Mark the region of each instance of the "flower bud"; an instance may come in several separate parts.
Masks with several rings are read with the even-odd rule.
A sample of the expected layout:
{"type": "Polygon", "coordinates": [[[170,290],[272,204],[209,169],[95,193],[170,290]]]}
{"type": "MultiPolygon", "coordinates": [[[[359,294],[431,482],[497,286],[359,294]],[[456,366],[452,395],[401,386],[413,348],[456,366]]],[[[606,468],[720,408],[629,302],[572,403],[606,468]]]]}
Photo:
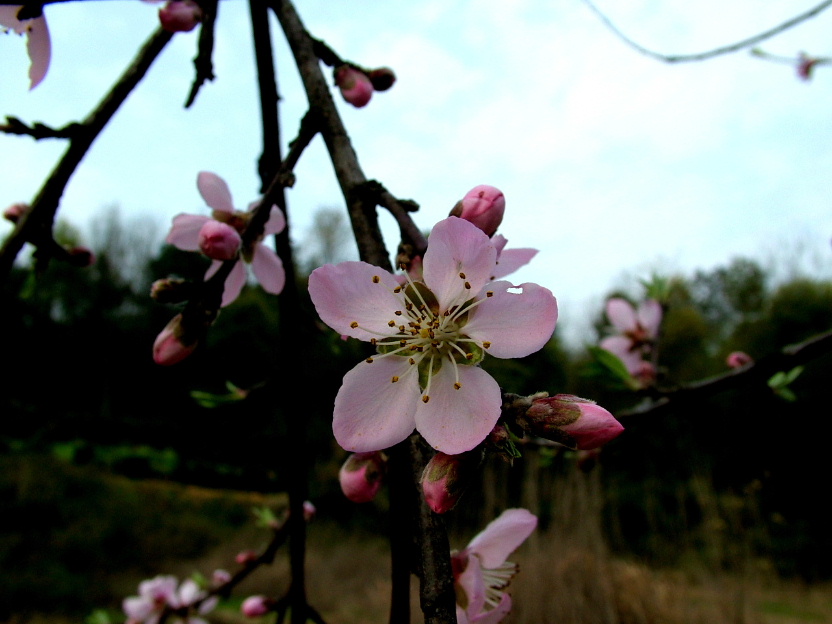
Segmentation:
{"type": "Polygon", "coordinates": [[[239,552],[235,557],[235,562],[241,565],[246,565],[253,562],[258,558],[258,553],[255,551],[250,549],[239,552]]]}
{"type": "Polygon", "coordinates": [[[736,351],[729,354],[726,359],[727,365],[731,368],[740,368],[753,362],[753,358],[745,352],[736,351]]]}
{"type": "Polygon", "coordinates": [[[574,449],[588,450],[596,448],[615,438],[623,431],[623,427],[608,411],[589,400],[566,394],[559,394],[552,397],[539,397],[533,400],[532,404],[522,416],[518,417],[518,423],[531,434],[542,438],[554,440],[574,449]]]}
{"type": "Polygon", "coordinates": [[[350,454],[339,471],[339,481],[344,495],[353,502],[360,503],[372,501],[383,484],[387,458],[384,454],[379,451],[350,454]]]}
{"type": "Polygon", "coordinates": [[[396,78],[395,74],[392,69],[385,67],[374,69],[368,73],[368,77],[375,91],[385,91],[392,87],[395,82],[396,78]]]}
{"type": "Polygon", "coordinates": [[[232,575],[227,571],[223,569],[216,569],[212,574],[212,583],[213,587],[219,587],[226,584],[232,579],[232,575]]]}
{"type": "Polygon", "coordinates": [[[203,20],[203,12],[200,6],[192,0],[169,0],[159,11],[159,17],[162,28],[170,32],[187,32],[192,30],[203,20]]]}
{"type": "Polygon", "coordinates": [[[449,455],[438,451],[429,461],[422,472],[421,483],[426,502],[435,513],[442,514],[452,509],[457,503],[475,476],[483,458],[481,450],[477,449],[455,455],[449,455]]]}
{"type": "Polygon", "coordinates": [[[486,233],[489,237],[493,235],[501,223],[505,209],[505,199],[503,193],[495,187],[486,185],[479,185],[467,193],[461,201],[456,204],[450,214],[469,221],[486,233]]]}
{"type": "Polygon", "coordinates": [[[174,317],[159,334],[156,339],[153,346],[153,359],[157,364],[166,366],[175,364],[183,360],[195,350],[197,342],[187,345],[182,342],[183,329],[182,326],[182,315],[180,314],[174,317]]]}
{"type": "Polygon", "coordinates": [[[370,101],[374,89],[369,77],[363,72],[348,65],[342,65],[334,71],[335,83],[339,88],[344,99],[349,103],[356,107],[363,107],[370,101]]]}
{"type": "Polygon", "coordinates": [[[151,298],[160,303],[168,303],[172,304],[184,302],[189,298],[192,290],[191,283],[181,278],[165,278],[152,282],[150,294],[151,298]]]}
{"type": "Polygon", "coordinates": [[[242,243],[241,235],[231,225],[214,220],[209,220],[201,228],[198,235],[198,242],[200,250],[211,259],[223,261],[236,258],[242,243]]]}
{"type": "Polygon", "coordinates": [[[252,618],[264,615],[273,609],[277,602],[272,598],[261,595],[254,595],[245,599],[241,606],[241,612],[247,617],[252,618]]]}
{"type": "Polygon", "coordinates": [[[3,212],[3,217],[10,222],[15,223],[29,210],[28,204],[22,203],[15,203],[6,208],[3,212]]]}
{"type": "Polygon", "coordinates": [[[309,522],[314,519],[317,512],[315,505],[309,501],[303,501],[303,516],[305,521],[309,522]]]}

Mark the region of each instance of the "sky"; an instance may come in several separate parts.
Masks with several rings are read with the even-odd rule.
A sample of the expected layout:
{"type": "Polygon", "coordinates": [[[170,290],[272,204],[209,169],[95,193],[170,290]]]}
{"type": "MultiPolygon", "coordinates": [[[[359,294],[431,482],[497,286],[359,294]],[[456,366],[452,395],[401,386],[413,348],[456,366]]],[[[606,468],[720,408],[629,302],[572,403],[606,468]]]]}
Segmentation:
{"type": "MultiPolygon", "coordinates": [[[[637,280],[655,271],[686,274],[727,264],[736,255],[832,275],[832,66],[818,67],[811,81],[798,80],[793,66],[761,60],[744,51],[700,62],[669,65],[639,53],[611,32],[581,0],[422,0],[418,2],[367,0],[295,0],[307,29],[343,57],[366,67],[393,67],[398,82],[361,109],[351,108],[332,90],[366,177],[380,181],[395,195],[421,204],[414,218],[421,229],[430,230],[472,186],[489,183],[505,192],[508,212],[500,230],[512,246],[540,249],[532,263],[511,276],[514,283],[537,282],[552,290],[560,304],[559,330],[566,341],[580,342],[608,292],[621,286],[640,296],[637,280]]],[[[207,169],[225,177],[240,208],[258,196],[257,161],[261,139],[247,3],[242,0],[221,1],[214,54],[215,81],[205,84],[190,109],[183,108],[192,81],[197,32],[177,34],[96,142],[68,184],[58,214],[86,232],[115,204],[124,222],[158,231],[146,241],[156,247],[176,213],[206,211],[196,188],[197,172],[207,169]]],[[[52,38],[52,63],[44,82],[29,91],[24,41],[13,35],[0,37],[0,113],[57,127],[87,116],[157,25],[157,6],[137,0],[110,0],[49,4],[45,10],[52,38]]],[[[668,54],[696,53],[737,41],[772,27],[817,4],[801,0],[757,1],[599,0],[598,6],[627,36],[647,48],[668,54]]],[[[0,205],[31,200],[65,148],[63,142],[0,134],[0,205]]],[[[317,137],[296,168],[297,183],[287,194],[292,237],[302,255],[315,210],[344,206],[322,141],[317,137]]],[[[774,55],[831,54],[832,9],[760,45],[774,55]]],[[[288,46],[274,27],[284,144],[293,138],[307,105],[288,46]]],[[[389,249],[395,253],[397,228],[382,208],[381,218],[389,249]]],[[[0,237],[11,229],[2,223],[0,237]]]]}

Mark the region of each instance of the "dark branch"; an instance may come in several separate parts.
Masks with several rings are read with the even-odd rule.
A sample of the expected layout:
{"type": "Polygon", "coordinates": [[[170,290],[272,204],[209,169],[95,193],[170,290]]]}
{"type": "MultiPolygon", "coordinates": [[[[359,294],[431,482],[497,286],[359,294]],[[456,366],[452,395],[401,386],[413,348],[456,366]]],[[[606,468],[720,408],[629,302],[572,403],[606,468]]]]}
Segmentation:
{"type": "Polygon", "coordinates": [[[200,5],[203,10],[204,18],[200,26],[197,55],[194,59],[196,74],[187,100],[184,108],[189,108],[193,103],[199,90],[205,81],[213,81],[215,77],[213,71],[212,57],[214,42],[214,30],[218,9],[218,0],[203,0],[200,5]]]}
{"type": "Polygon", "coordinates": [[[30,127],[17,118],[12,116],[6,116],[7,123],[0,126],[0,131],[8,134],[27,135],[32,137],[37,140],[48,138],[54,138],[71,139],[77,137],[83,132],[83,125],[74,122],[66,125],[58,130],[39,122],[34,122],[30,127]]]}

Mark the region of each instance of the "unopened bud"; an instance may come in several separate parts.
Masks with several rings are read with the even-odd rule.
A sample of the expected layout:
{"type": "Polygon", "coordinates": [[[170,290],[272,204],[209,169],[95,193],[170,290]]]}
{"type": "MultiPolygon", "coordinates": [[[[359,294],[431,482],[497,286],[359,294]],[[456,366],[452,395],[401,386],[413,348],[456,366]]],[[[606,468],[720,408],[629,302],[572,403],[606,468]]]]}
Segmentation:
{"type": "Polygon", "coordinates": [[[24,203],[18,203],[8,206],[3,212],[3,217],[10,222],[15,223],[29,210],[29,205],[24,203]]]}
{"type": "Polygon", "coordinates": [[[187,32],[193,30],[203,19],[203,12],[200,6],[192,0],[169,0],[159,11],[159,17],[162,28],[170,32],[187,32]]]}
{"type": "Polygon", "coordinates": [[[753,358],[745,352],[736,351],[729,354],[726,359],[727,365],[731,368],[740,368],[753,362],[753,358]]]}
{"type": "Polygon", "coordinates": [[[256,551],[248,549],[240,552],[235,556],[235,560],[238,564],[242,565],[246,565],[255,561],[258,557],[258,553],[256,551]]]}
{"type": "Polygon", "coordinates": [[[70,258],[70,263],[75,266],[82,267],[88,267],[93,265],[96,260],[95,254],[89,249],[85,247],[74,247],[67,250],[70,258]]]}
{"type": "Polygon", "coordinates": [[[201,228],[198,235],[198,242],[200,250],[211,259],[223,261],[232,259],[236,257],[242,244],[241,236],[234,228],[227,224],[214,220],[209,220],[201,228]]]}
{"type": "Polygon", "coordinates": [[[484,185],[479,185],[467,193],[460,202],[455,205],[450,214],[452,216],[457,216],[470,222],[486,233],[489,237],[493,235],[501,223],[503,218],[506,204],[504,195],[500,190],[492,186],[484,185]]]}
{"type": "Polygon", "coordinates": [[[255,595],[249,597],[244,600],[241,606],[241,612],[247,617],[252,618],[264,615],[272,610],[276,606],[276,601],[272,598],[261,595],[255,595]]]}
{"type": "Polygon", "coordinates": [[[387,460],[386,455],[379,451],[352,454],[346,459],[339,472],[339,481],[344,495],[353,502],[362,503],[372,501],[383,484],[387,460]]]}
{"type": "Polygon", "coordinates": [[[395,82],[396,78],[395,74],[392,69],[385,67],[374,69],[368,73],[368,77],[375,91],[385,91],[392,87],[395,82]]]}
{"type": "Polygon", "coordinates": [[[160,303],[180,303],[187,300],[190,296],[192,289],[191,283],[181,278],[165,278],[152,282],[150,294],[151,298],[160,303]]]}
{"type": "Polygon", "coordinates": [[[232,579],[232,575],[227,571],[223,569],[216,569],[212,574],[212,583],[214,587],[218,587],[226,584],[232,579]]]}
{"type": "Polygon", "coordinates": [[[483,458],[481,450],[477,449],[452,456],[438,451],[429,461],[422,472],[421,483],[426,502],[435,513],[442,514],[452,509],[457,503],[476,475],[483,458]]]}
{"type": "Polygon", "coordinates": [[[183,343],[182,338],[184,331],[182,325],[182,315],[180,314],[174,317],[159,334],[156,339],[153,346],[153,359],[157,364],[166,366],[175,364],[183,360],[193,352],[197,346],[196,342],[187,345],[183,343]]]}
{"type": "Polygon", "coordinates": [[[335,83],[339,88],[344,99],[349,103],[356,107],[363,107],[370,101],[374,89],[370,80],[365,73],[348,65],[342,65],[335,70],[334,75],[335,83]]]}
{"type": "Polygon", "coordinates": [[[314,519],[317,512],[315,505],[309,501],[303,501],[303,516],[305,521],[309,522],[314,519]]]}
{"type": "Polygon", "coordinates": [[[574,449],[589,450],[600,446],[616,437],[623,431],[623,427],[612,414],[592,401],[571,395],[559,394],[552,397],[539,397],[534,399],[531,406],[517,419],[519,424],[532,435],[556,441],[574,449]]]}

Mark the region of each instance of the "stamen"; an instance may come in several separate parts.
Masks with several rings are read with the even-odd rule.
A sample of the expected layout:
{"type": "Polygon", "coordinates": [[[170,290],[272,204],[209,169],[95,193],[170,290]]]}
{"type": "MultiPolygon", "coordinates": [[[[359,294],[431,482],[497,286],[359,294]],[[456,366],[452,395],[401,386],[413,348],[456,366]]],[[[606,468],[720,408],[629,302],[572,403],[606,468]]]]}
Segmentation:
{"type": "Polygon", "coordinates": [[[373,362],[373,358],[372,357],[368,357],[365,361],[367,363],[371,363],[373,362]]]}
{"type": "Polygon", "coordinates": [[[395,383],[399,381],[399,377],[397,376],[393,376],[391,379],[391,383],[395,383]]]}
{"type": "Polygon", "coordinates": [[[380,281],[380,277],[376,275],[375,274],[372,278],[373,283],[379,283],[380,281]]]}
{"type": "Polygon", "coordinates": [[[350,323],[350,327],[354,329],[357,328],[358,328],[359,325],[357,321],[354,321],[350,323]]]}

